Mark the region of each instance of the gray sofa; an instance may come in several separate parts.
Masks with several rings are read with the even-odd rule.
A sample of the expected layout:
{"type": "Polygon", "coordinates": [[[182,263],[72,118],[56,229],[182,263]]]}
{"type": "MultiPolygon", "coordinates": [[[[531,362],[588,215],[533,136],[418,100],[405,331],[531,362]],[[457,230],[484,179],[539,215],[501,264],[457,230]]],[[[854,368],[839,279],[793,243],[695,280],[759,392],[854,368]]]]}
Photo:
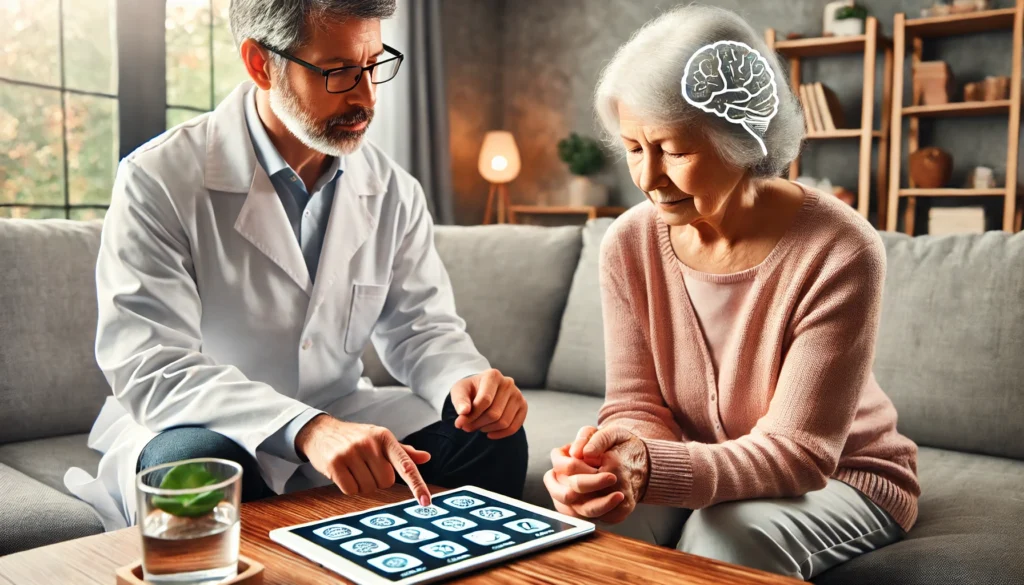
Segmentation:
{"type": "MultiPolygon", "coordinates": [[[[1024,583],[1024,379],[1024,237],[989,232],[983,236],[934,239],[885,234],[889,271],[874,371],[899,410],[899,429],[920,444],[919,471],[923,486],[918,523],[906,540],[850,562],[818,577],[818,583],[1024,583]]],[[[95,316],[93,269],[100,225],[63,222],[20,222],[0,220],[0,495],[0,555],[101,531],[101,525],[89,507],[66,494],[61,479],[72,464],[94,471],[99,457],[86,447],[86,437],[108,389],[92,358],[95,316]]],[[[527,425],[531,451],[526,499],[548,506],[541,482],[551,448],[569,441],[580,426],[594,423],[604,392],[602,327],[597,277],[597,250],[609,220],[597,220],[582,228],[485,227],[437,229],[437,244],[453,281],[458,308],[480,350],[525,390],[531,407],[527,425]]],[[[396,385],[370,350],[366,357],[366,375],[379,385],[396,385]]]]}

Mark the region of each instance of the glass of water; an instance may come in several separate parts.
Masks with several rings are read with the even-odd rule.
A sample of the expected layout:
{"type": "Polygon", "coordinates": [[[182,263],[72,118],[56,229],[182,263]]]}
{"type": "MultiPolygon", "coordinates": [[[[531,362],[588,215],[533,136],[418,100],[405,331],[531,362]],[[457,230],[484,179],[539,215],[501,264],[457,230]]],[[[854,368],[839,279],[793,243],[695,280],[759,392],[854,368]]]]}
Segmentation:
{"type": "Polygon", "coordinates": [[[136,477],[139,527],[142,535],[143,551],[142,565],[145,581],[157,585],[207,585],[234,578],[237,574],[240,534],[239,512],[242,470],[237,463],[223,459],[203,458],[170,463],[143,470],[136,477]]]}

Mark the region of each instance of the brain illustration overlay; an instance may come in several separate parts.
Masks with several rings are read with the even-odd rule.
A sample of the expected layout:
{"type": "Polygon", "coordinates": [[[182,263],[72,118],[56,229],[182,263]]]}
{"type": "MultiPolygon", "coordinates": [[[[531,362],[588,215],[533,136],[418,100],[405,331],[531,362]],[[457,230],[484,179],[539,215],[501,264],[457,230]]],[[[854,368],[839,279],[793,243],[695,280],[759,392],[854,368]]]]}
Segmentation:
{"type": "Polygon", "coordinates": [[[767,152],[763,139],[771,120],[777,113],[779,104],[778,93],[774,72],[765,58],[755,50],[744,43],[733,41],[720,41],[701,48],[688,60],[682,82],[682,92],[685,99],[695,107],[723,118],[732,123],[740,125],[755,138],[766,156],[767,152]]]}

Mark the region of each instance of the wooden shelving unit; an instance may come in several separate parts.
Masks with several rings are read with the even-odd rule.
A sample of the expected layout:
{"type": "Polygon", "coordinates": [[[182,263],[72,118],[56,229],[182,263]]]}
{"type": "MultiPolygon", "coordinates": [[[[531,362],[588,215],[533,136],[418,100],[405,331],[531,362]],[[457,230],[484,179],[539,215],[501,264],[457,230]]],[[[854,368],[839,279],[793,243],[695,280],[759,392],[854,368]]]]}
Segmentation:
{"type": "Polygon", "coordinates": [[[514,205],[509,207],[509,223],[518,224],[520,216],[527,215],[584,215],[588,220],[603,217],[616,217],[627,211],[624,207],[602,206],[546,206],[524,205],[514,205]]]}
{"type": "Polygon", "coordinates": [[[981,189],[959,188],[938,188],[934,189],[914,188],[904,188],[899,190],[900,197],[915,197],[919,196],[938,197],[958,197],[981,196],[1001,196],[1005,194],[1005,189],[1001,188],[981,189]]]}
{"type": "Polygon", "coordinates": [[[894,45],[896,66],[892,82],[895,89],[892,105],[888,208],[885,226],[888,231],[896,231],[900,198],[906,199],[907,203],[904,213],[904,232],[913,235],[917,197],[1004,197],[1003,230],[1008,231],[1021,231],[1021,211],[1017,206],[1017,164],[1020,132],[1022,37],[1024,33],[1024,0],[1017,0],[1015,7],[956,15],[911,19],[899,12],[894,18],[894,45]],[[903,118],[909,118],[908,146],[911,153],[919,148],[920,117],[988,116],[1008,115],[1008,137],[1006,175],[1003,187],[988,189],[917,189],[911,180],[910,188],[901,188],[902,138],[903,118]],[[911,72],[915,70],[922,59],[923,39],[985,32],[1012,29],[1013,41],[1011,64],[1010,99],[990,102],[965,102],[936,105],[903,105],[904,67],[908,41],[911,46],[911,72]]]}
{"type": "MultiPolygon", "coordinates": [[[[861,124],[861,128],[843,129],[827,132],[808,133],[807,140],[859,139],[859,160],[857,209],[866,219],[869,215],[871,187],[871,158],[873,142],[879,140],[879,154],[877,183],[878,205],[878,225],[884,225],[887,206],[885,202],[889,129],[890,104],[892,91],[891,84],[893,65],[893,47],[891,41],[880,34],[878,20],[872,16],[865,20],[865,33],[857,36],[839,37],[804,38],[792,40],[778,40],[774,29],[766,30],[766,40],[768,47],[788,59],[791,85],[794,91],[798,91],[801,83],[801,59],[860,53],[864,55],[861,124]],[[880,129],[875,131],[875,74],[878,50],[884,51],[883,94],[880,129]]],[[[789,178],[794,181],[799,175],[799,157],[790,165],[789,178]]]]}
{"type": "MultiPolygon", "coordinates": [[[[811,140],[855,138],[860,138],[863,132],[859,127],[854,129],[839,129],[834,131],[822,132],[808,132],[804,138],[811,140]]],[[[873,138],[882,138],[882,132],[874,129],[871,133],[873,138]]]]}
{"type": "Polygon", "coordinates": [[[947,104],[910,106],[902,108],[902,114],[905,118],[909,116],[926,117],[982,116],[1007,113],[1010,109],[1011,99],[985,102],[956,102],[947,104]]]}

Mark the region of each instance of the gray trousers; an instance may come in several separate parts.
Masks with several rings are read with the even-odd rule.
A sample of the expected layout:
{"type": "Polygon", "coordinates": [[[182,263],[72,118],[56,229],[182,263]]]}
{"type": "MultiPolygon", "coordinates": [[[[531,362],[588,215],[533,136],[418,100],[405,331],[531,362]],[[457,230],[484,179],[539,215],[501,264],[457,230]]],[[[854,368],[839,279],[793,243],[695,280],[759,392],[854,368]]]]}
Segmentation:
{"type": "Polygon", "coordinates": [[[615,533],[664,546],[671,546],[688,553],[806,580],[857,556],[885,546],[902,538],[904,531],[888,514],[857,490],[837,480],[830,479],[824,489],[796,498],[748,500],[723,503],[700,510],[641,505],[621,524],[600,526],[615,533]]]}

